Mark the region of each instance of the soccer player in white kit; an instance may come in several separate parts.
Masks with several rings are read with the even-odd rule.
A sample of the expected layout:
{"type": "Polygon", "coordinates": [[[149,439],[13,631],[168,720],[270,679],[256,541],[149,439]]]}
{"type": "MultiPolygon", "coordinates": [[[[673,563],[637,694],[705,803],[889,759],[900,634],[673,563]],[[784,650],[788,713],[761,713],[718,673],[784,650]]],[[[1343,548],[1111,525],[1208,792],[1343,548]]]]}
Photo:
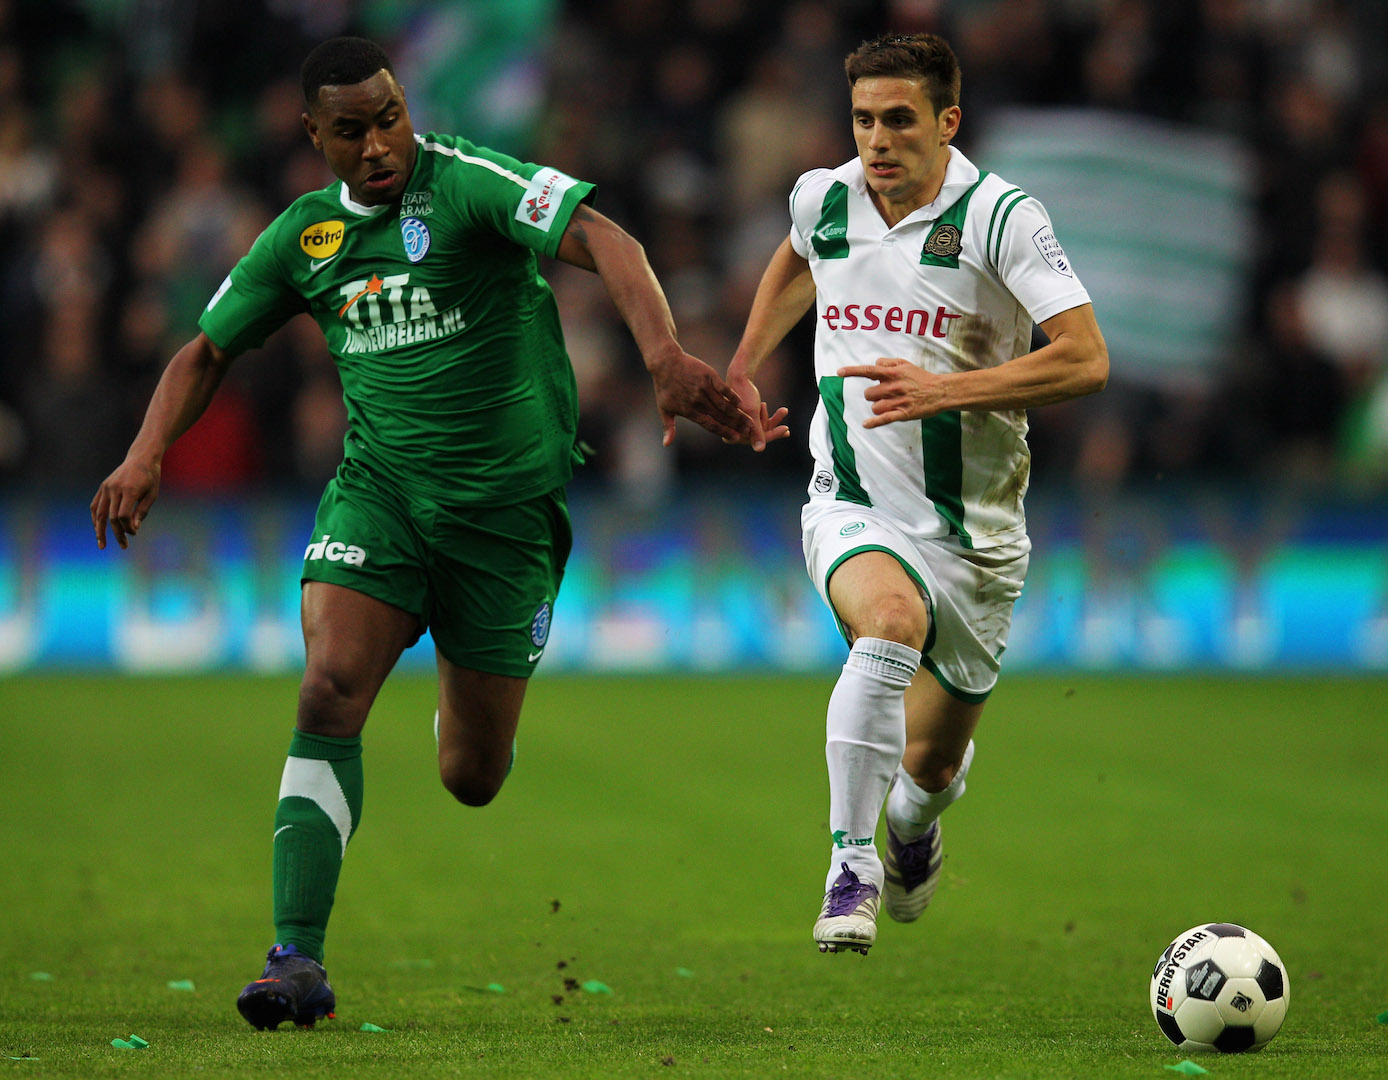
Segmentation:
{"type": "Polygon", "coordinates": [[[897,921],[916,920],[934,893],[941,866],[940,813],[963,793],[973,753],[973,734],[994,682],[1030,554],[1022,505],[1029,474],[1025,409],[1096,392],[1107,383],[1108,355],[1090,303],[1039,202],[1017,187],[977,167],[950,144],[960,124],[958,62],[944,39],[926,34],[886,37],[864,44],[846,58],[857,159],[802,175],[789,198],[793,226],[765,271],[727,377],[748,416],[765,416],[753,379],[760,365],[812,305],[816,305],[815,370],[820,396],[809,439],[815,462],[802,522],[806,566],[852,648],[828,703],[826,754],[830,785],[831,854],[824,901],[812,934],[821,952],[866,951],[875,942],[879,897],[897,921]],[[880,856],[873,837],[885,802],[888,843],[880,856]],[[1050,343],[1030,351],[1032,322],[1039,324],[1050,343]]]}

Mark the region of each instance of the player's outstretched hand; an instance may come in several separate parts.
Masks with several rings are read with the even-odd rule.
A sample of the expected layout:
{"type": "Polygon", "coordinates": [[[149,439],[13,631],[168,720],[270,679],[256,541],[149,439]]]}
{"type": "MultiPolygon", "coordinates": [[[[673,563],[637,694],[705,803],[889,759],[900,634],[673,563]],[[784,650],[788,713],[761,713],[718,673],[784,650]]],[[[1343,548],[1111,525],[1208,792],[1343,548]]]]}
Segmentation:
{"type": "MultiPolygon", "coordinates": [[[[748,416],[757,418],[764,440],[768,443],[789,436],[789,428],[783,422],[788,414],[788,409],[784,407],[778,408],[774,415],[769,413],[768,407],[762,399],[759,390],[749,378],[730,373],[727,380],[729,385],[738,396],[741,411],[748,416]]],[[[724,443],[735,444],[748,442],[746,438],[729,439],[725,437],[724,443]]]]}
{"type": "Polygon", "coordinates": [[[682,351],[671,353],[650,368],[656,395],[657,405],[665,430],[663,445],[670,446],[675,436],[675,417],[684,416],[710,432],[728,441],[748,442],[758,451],[765,447],[765,438],[758,420],[740,410],[738,395],[705,363],[682,351]]]}
{"type": "Polygon", "coordinates": [[[104,549],[107,543],[106,530],[108,523],[119,546],[126,550],[129,538],[137,534],[144,519],[158,495],[160,480],[160,467],[127,460],[101,484],[91,504],[90,510],[99,549],[104,549]]]}
{"type": "Polygon", "coordinates": [[[863,394],[872,405],[874,415],[863,422],[865,428],[875,428],[894,422],[929,418],[945,409],[943,377],[927,371],[902,358],[880,358],[873,364],[839,368],[837,374],[841,377],[865,377],[876,381],[863,394]]]}

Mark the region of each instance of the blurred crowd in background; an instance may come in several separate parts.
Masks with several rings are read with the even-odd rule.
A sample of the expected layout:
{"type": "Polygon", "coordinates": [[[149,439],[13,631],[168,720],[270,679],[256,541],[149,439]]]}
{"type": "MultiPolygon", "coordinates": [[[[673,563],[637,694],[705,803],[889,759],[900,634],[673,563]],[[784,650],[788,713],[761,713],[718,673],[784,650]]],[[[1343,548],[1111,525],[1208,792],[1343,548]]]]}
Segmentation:
{"type": "MultiPolygon", "coordinates": [[[[963,66],[964,153],[986,133],[991,112],[1014,104],[1094,108],[1220,131],[1243,144],[1254,162],[1257,236],[1236,337],[1211,371],[1165,384],[1127,379],[1124,355],[1113,355],[1110,388],[1101,396],[1031,412],[1034,482],[1063,490],[1220,478],[1314,491],[1344,485],[1372,496],[1388,488],[1388,11],[1382,0],[484,0],[423,3],[406,0],[0,0],[0,480],[7,489],[89,493],[123,455],[165,362],[196,330],[197,316],[232,264],[290,200],[332,179],[302,131],[298,63],[317,40],[347,32],[374,37],[388,47],[410,97],[416,131],[445,130],[598,183],[598,207],[641,239],[670,298],[684,347],[723,372],[736,344],[762,268],[788,229],[787,194],[799,172],[853,156],[843,54],[882,31],[936,31],[951,39],[963,66]]],[[[168,457],[164,488],[211,493],[319,488],[338,464],[345,419],[336,374],[315,324],[304,315],[235,364],[209,412],[168,457]]],[[[662,450],[649,379],[597,277],[548,262],[580,388],[583,437],[596,451],[584,481],[653,500],[683,484],[748,476],[748,454],[685,426],[673,452],[662,450]]],[[[790,404],[793,435],[755,463],[767,480],[798,487],[807,475],[806,431],[815,399],[807,319],[763,370],[759,385],[770,404],[790,404]]],[[[1159,224],[1162,206],[1138,208],[1159,224]]]]}

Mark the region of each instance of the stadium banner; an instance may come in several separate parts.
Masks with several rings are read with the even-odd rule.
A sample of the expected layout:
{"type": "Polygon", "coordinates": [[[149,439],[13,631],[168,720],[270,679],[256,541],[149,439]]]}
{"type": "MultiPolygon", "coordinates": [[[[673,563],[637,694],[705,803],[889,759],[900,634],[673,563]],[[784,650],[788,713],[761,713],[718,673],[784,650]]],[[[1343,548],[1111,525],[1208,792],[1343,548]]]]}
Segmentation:
{"type": "Polygon", "coordinates": [[[1005,108],[991,113],[976,158],[1042,202],[1099,312],[1111,356],[1124,358],[1114,376],[1138,384],[1162,386],[1202,385],[1215,376],[1232,353],[1245,316],[1256,241],[1256,162],[1238,139],[1206,129],[1117,112],[1055,108],[1005,108]]]}
{"type": "MultiPolygon", "coordinates": [[[[1382,505],[1298,506],[1234,503],[1230,497],[1131,500],[1096,509],[1079,502],[1033,503],[1031,571],[1009,637],[1005,670],[1388,671],[1388,510],[1382,505]]],[[[298,580],[314,516],[311,501],[200,502],[181,496],[164,501],[129,550],[95,548],[85,502],[0,499],[0,674],[42,669],[93,669],[133,672],[286,671],[302,667],[298,580]]],[[[556,610],[542,672],[829,671],[841,664],[847,649],[805,575],[798,531],[798,501],[777,496],[755,501],[690,497],[661,508],[637,508],[619,499],[574,493],[570,498],[577,540],[556,610]]],[[[404,667],[433,670],[432,644],[427,636],[402,659],[404,667]]]]}

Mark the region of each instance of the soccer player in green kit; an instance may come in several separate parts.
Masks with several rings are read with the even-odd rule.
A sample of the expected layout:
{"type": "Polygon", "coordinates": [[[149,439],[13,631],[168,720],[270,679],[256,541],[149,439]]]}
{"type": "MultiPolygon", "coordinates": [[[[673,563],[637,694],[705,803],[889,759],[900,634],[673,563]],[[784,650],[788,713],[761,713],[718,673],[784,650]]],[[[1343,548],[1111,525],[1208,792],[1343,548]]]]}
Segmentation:
{"type": "Polygon", "coordinates": [[[139,529],[158,493],[162,457],[205,410],[230,362],[301,311],[317,319],[340,372],[349,421],[343,462],[322,496],[302,571],[302,614],[306,665],[274,823],[273,910],[277,938],[262,976],[242,991],[237,1008],[255,1028],[310,1024],[336,1007],[322,963],[324,936],[346,845],[359,823],[363,786],[360,736],[372,702],[398,657],[429,627],[438,652],[438,765],[444,786],[464,805],[487,805],[508,775],[527,678],[541,657],[572,536],[563,490],[575,465],[576,389],[552,292],[537,272],[537,252],[598,272],[638,345],[654,383],[667,446],[682,415],[722,438],[762,447],[784,433],[779,417],[748,417],[722,379],[678,345],[668,305],[638,242],[588,206],[594,186],[446,135],[415,135],[402,91],[384,51],[364,38],[335,38],[312,50],[301,69],[307,134],[341,182],[299,198],[267,228],[213,296],[199,322],[201,333],[173,356],[125,460],[101,485],[90,507],[99,547],[105,548],[107,524],[122,549],[139,529]]]}

